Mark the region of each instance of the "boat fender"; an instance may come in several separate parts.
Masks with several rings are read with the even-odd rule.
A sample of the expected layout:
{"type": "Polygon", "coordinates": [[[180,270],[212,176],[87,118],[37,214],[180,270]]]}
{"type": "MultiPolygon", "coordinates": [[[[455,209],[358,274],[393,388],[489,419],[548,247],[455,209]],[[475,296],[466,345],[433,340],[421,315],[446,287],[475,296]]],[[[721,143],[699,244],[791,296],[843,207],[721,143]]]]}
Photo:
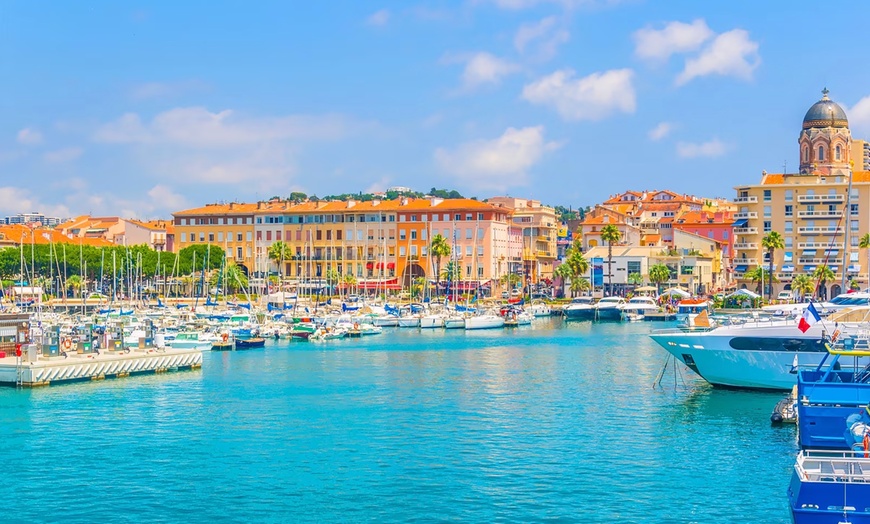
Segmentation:
{"type": "Polygon", "coordinates": [[[778,424],[783,422],[783,417],[781,413],[777,412],[776,412],[771,415],[770,419],[772,423],[778,424]]]}
{"type": "Polygon", "coordinates": [[[864,458],[870,458],[870,432],[865,432],[863,439],[864,458]]]}
{"type": "Polygon", "coordinates": [[[228,335],[227,333],[223,333],[222,336],[222,340],[223,342],[227,342],[228,340],[228,335]]]}
{"type": "Polygon", "coordinates": [[[62,343],[64,349],[70,349],[72,345],[72,343],[70,339],[69,338],[65,338],[62,343]]]}
{"type": "Polygon", "coordinates": [[[353,325],[354,330],[358,330],[359,328],[359,323],[355,322],[353,325]]]}

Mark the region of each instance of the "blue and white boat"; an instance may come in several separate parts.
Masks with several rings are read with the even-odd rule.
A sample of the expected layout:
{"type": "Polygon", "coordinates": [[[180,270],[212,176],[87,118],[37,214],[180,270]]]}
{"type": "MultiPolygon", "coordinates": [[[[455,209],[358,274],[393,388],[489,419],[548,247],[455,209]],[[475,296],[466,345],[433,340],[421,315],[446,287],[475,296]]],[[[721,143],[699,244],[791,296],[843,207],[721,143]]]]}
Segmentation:
{"type": "Polygon", "coordinates": [[[855,349],[856,338],[848,337],[834,350],[826,344],[829,353],[817,367],[798,371],[797,404],[801,450],[797,457],[788,491],[790,509],[794,524],[851,523],[870,523],[870,412],[867,405],[870,400],[870,365],[860,366],[861,358],[870,356],[869,349],[855,349]]]}
{"type": "Polygon", "coordinates": [[[595,320],[622,320],[622,307],[626,303],[624,298],[616,296],[602,298],[599,302],[595,304],[595,320]]]}
{"type": "Polygon", "coordinates": [[[564,317],[568,320],[593,320],[595,313],[595,308],[593,302],[593,298],[589,296],[574,297],[571,302],[562,310],[564,317]]]}

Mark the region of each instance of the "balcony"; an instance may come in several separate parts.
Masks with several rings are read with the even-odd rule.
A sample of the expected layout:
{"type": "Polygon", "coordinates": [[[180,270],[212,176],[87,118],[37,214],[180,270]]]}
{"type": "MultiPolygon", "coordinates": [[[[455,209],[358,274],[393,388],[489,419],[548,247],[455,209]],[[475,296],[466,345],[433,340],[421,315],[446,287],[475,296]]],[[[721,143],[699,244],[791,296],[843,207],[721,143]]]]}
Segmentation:
{"type": "Polygon", "coordinates": [[[831,244],[827,242],[807,242],[803,243],[798,243],[797,247],[800,249],[844,249],[844,243],[837,243],[831,244]]]}
{"type": "Polygon", "coordinates": [[[758,217],[758,213],[756,212],[741,212],[733,215],[734,220],[735,219],[757,219],[758,217]]]}
{"type": "Polygon", "coordinates": [[[746,196],[744,197],[739,197],[734,199],[734,203],[757,203],[759,199],[755,196],[746,196]]]}
{"type": "Polygon", "coordinates": [[[803,218],[840,218],[843,214],[843,210],[821,210],[819,211],[798,211],[798,217],[803,218]]]}
{"type": "Polygon", "coordinates": [[[733,231],[734,234],[757,234],[758,232],[758,228],[756,227],[746,227],[742,228],[734,228],[733,231]]]}
{"type": "Polygon", "coordinates": [[[804,258],[802,257],[798,259],[798,264],[809,264],[813,265],[829,263],[834,262],[836,261],[832,259],[818,258],[804,258]]]}
{"type": "Polygon", "coordinates": [[[757,249],[758,245],[757,243],[751,243],[743,242],[741,243],[734,243],[734,249],[743,250],[748,250],[757,249]]]}
{"type": "Polygon", "coordinates": [[[798,227],[798,233],[804,235],[814,235],[818,234],[829,235],[835,234],[836,235],[840,235],[844,233],[844,229],[836,227],[798,227]]]}
{"type": "Polygon", "coordinates": [[[828,195],[801,195],[797,197],[798,202],[803,203],[835,202],[845,202],[845,194],[830,194],[828,195]]]}

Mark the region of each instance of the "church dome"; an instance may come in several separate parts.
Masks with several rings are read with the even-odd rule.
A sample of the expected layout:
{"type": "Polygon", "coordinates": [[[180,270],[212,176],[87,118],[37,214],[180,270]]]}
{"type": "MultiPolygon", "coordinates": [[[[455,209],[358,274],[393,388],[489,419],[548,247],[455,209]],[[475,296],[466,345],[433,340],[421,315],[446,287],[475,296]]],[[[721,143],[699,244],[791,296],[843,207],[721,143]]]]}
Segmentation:
{"type": "Polygon", "coordinates": [[[803,120],[803,129],[814,128],[839,127],[848,127],[848,122],[846,114],[842,107],[828,98],[828,89],[823,89],[823,98],[811,106],[807,112],[803,120]]]}

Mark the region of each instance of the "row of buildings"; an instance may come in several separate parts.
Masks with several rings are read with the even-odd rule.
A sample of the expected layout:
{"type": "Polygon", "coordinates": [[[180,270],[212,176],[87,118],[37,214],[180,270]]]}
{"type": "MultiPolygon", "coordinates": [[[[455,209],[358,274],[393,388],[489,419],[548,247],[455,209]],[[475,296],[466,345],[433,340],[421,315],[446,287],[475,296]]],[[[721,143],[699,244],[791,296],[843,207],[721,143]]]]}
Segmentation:
{"type": "Polygon", "coordinates": [[[37,213],[8,218],[0,228],[0,246],[32,241],[103,242],[116,245],[146,244],[157,250],[176,251],[195,244],[213,244],[252,276],[279,273],[291,279],[322,279],[330,269],[341,275],[353,275],[362,282],[401,286],[418,277],[435,278],[436,268],[451,265],[463,280],[479,285],[500,281],[505,274],[521,275],[525,282],[549,281],[566,250],[577,238],[592,266],[588,279],[612,284],[616,292],[647,278],[650,266],[661,263],[671,268],[671,283],[680,283],[695,292],[757,285],[749,279],[754,268],[771,264],[761,239],[774,230],[783,237],[784,247],[774,251],[775,292],[789,288],[795,274],[811,274],[820,264],[830,267],[837,277],[823,293],[838,294],[845,279],[868,285],[868,250],[860,239],[870,231],[870,143],[852,138],[845,111],[828,97],[828,90],[805,114],[798,139],[799,168],[797,173],[763,173],[759,184],[737,186],[735,198],[703,198],[666,190],[626,191],[590,208],[582,219],[560,223],[554,209],[534,200],[497,196],[486,200],[403,197],[392,199],[293,202],[279,199],[253,203],[217,203],[173,213],[172,219],[146,222],[131,219],[82,216],[56,224],[37,213]],[[446,238],[451,254],[438,262],[429,250],[436,233],[446,238]],[[612,247],[602,240],[602,231],[612,224],[620,233],[620,241],[612,247]],[[50,235],[36,233],[35,226],[52,226],[50,235]],[[287,248],[276,259],[274,245],[281,241],[287,248]]]}

